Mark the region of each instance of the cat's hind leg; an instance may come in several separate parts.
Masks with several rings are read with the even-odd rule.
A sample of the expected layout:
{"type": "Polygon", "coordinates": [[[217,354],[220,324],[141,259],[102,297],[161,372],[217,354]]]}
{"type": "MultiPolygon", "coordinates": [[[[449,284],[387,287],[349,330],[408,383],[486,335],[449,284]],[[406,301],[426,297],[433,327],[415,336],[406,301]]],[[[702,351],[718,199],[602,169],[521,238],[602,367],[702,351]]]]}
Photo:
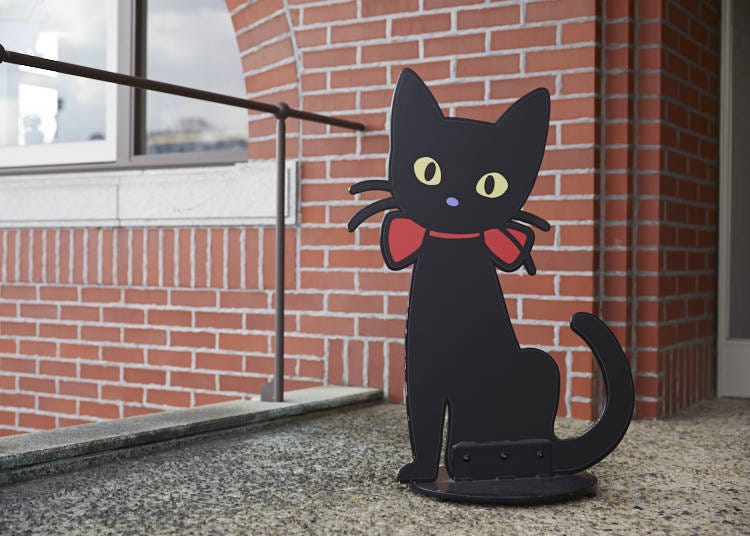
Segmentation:
{"type": "MultiPolygon", "coordinates": [[[[503,420],[510,435],[508,439],[539,438],[552,439],[554,435],[554,423],[557,410],[560,385],[560,376],[557,364],[549,354],[536,348],[526,348],[520,350],[518,357],[514,360],[511,375],[512,381],[507,386],[506,392],[509,402],[513,400],[516,409],[506,412],[503,420]]],[[[515,407],[508,403],[504,407],[515,407]]]]}
{"type": "Polygon", "coordinates": [[[426,392],[407,394],[406,402],[413,461],[403,466],[399,471],[397,478],[400,482],[425,481],[431,481],[436,479],[438,470],[442,441],[444,418],[446,404],[445,399],[427,395],[426,392]]]}

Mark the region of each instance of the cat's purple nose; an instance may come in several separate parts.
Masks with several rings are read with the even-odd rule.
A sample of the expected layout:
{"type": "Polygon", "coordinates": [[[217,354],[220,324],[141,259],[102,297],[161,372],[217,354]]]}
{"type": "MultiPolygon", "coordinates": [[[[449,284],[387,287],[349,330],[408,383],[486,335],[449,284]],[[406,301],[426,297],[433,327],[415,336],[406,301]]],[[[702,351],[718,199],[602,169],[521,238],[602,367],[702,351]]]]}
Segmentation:
{"type": "Polygon", "coordinates": [[[452,207],[455,207],[459,205],[459,201],[457,198],[453,197],[448,197],[446,200],[446,204],[452,207]]]}

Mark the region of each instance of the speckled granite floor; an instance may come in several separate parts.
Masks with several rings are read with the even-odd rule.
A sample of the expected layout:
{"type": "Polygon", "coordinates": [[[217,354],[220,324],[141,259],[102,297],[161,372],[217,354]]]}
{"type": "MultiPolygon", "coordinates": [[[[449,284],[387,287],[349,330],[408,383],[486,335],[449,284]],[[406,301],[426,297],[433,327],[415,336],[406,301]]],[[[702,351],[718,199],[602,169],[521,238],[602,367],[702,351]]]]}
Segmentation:
{"type": "MultiPolygon", "coordinates": [[[[190,447],[0,488],[0,534],[146,535],[273,534],[712,534],[750,535],[750,400],[722,400],[703,403],[668,421],[635,421],[619,448],[593,470],[601,483],[598,497],[560,504],[531,507],[489,507],[441,502],[415,494],[393,479],[399,465],[410,458],[404,406],[380,405],[300,419],[239,436],[195,444],[190,447]]],[[[567,421],[558,427],[566,435],[581,424],[567,421]]]]}

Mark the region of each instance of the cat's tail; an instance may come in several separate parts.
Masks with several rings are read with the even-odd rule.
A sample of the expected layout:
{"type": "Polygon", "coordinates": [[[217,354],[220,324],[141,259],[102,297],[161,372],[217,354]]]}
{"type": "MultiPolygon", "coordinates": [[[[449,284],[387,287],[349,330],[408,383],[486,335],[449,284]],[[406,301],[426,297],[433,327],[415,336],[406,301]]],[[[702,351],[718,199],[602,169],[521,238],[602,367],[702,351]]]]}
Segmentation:
{"type": "Polygon", "coordinates": [[[552,472],[556,474],[572,474],[583,470],[601,460],[617,446],[623,437],[629,425],[634,410],[634,387],[631,371],[621,346],[614,335],[600,319],[590,314],[579,312],[574,315],[571,321],[571,328],[590,346],[602,372],[607,393],[607,397],[604,410],[597,422],[581,436],[575,438],[559,440],[553,443],[553,450],[551,458],[552,472]]]}

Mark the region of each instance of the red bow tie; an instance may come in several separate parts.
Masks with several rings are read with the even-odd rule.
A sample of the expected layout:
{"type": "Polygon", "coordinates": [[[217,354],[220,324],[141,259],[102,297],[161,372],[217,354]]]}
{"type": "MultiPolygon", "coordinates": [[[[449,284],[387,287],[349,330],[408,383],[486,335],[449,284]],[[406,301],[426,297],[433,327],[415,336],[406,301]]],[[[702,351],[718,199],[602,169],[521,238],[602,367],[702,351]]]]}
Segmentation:
{"type": "MultiPolygon", "coordinates": [[[[382,239],[382,245],[389,267],[396,269],[402,268],[411,263],[414,255],[422,245],[426,233],[435,238],[450,239],[468,239],[480,237],[480,233],[458,234],[429,231],[412,220],[406,217],[390,213],[384,222],[384,233],[382,239]]],[[[531,248],[534,236],[532,231],[526,227],[515,223],[509,223],[502,227],[486,230],[481,235],[486,246],[494,257],[500,268],[507,271],[512,271],[518,268],[523,262],[531,248]]]]}

